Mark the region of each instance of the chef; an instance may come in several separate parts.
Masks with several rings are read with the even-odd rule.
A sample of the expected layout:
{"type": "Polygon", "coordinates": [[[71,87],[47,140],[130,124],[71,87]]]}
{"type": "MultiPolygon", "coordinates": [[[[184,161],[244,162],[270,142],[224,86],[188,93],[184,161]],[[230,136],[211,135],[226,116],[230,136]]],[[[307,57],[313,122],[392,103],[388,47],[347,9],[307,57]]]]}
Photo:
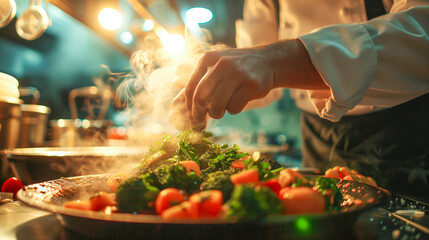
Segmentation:
{"type": "Polygon", "coordinates": [[[289,89],[297,105],[302,111],[301,125],[302,131],[302,165],[308,167],[315,167],[323,170],[337,165],[350,167],[375,178],[379,185],[393,191],[426,196],[429,185],[429,1],[421,0],[330,0],[316,1],[272,0],[245,0],[243,19],[236,22],[236,40],[238,48],[204,53],[194,70],[186,87],[173,101],[173,109],[184,114],[194,129],[201,130],[205,128],[208,118],[218,119],[223,117],[226,111],[233,115],[253,106],[261,106],[278,97],[284,89],[289,89]]]}

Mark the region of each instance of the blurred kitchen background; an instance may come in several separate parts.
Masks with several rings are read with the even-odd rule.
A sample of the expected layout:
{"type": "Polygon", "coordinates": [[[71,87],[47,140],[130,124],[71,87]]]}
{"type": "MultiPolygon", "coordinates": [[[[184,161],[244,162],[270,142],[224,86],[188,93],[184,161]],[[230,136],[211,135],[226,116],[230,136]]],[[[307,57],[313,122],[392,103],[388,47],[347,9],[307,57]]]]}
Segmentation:
{"type": "MultiPolygon", "coordinates": [[[[70,103],[70,92],[77,89],[88,91],[91,86],[107,86],[114,91],[103,98],[110,100],[101,119],[111,121],[110,129],[119,129],[125,122],[122,116],[123,104],[117,100],[115,93],[118,82],[111,82],[112,73],[130,73],[130,58],[134,52],[145,47],[145,39],[155,37],[161,38],[163,32],[183,35],[186,23],[189,27],[188,31],[192,32],[192,27],[210,44],[223,43],[231,47],[235,47],[235,20],[242,17],[243,0],[73,0],[35,0],[16,0],[16,14],[8,24],[0,29],[0,71],[18,79],[20,88],[35,88],[39,91],[38,104],[50,107],[49,121],[56,121],[60,119],[74,119],[72,107],[70,103]],[[34,40],[25,40],[17,33],[16,24],[21,15],[32,5],[38,5],[46,11],[50,23],[41,36],[34,40]],[[197,7],[209,9],[210,13],[197,12],[196,16],[204,19],[192,24],[190,15],[186,18],[188,10],[197,7]]],[[[267,107],[249,111],[233,116],[227,114],[222,120],[211,121],[209,129],[219,136],[231,136],[236,143],[248,145],[284,146],[273,151],[282,153],[278,160],[290,165],[299,164],[300,158],[300,138],[299,111],[289,96],[289,92],[285,89],[283,98],[267,107]]],[[[88,108],[88,101],[75,99],[78,118],[96,119],[88,108]]],[[[47,122],[46,141],[53,135],[53,128],[47,122]]],[[[26,102],[32,101],[27,99],[21,93],[21,98],[26,102]]],[[[116,137],[109,132],[108,137],[112,139],[116,137]]],[[[100,110],[94,114],[100,114],[100,110]]]]}

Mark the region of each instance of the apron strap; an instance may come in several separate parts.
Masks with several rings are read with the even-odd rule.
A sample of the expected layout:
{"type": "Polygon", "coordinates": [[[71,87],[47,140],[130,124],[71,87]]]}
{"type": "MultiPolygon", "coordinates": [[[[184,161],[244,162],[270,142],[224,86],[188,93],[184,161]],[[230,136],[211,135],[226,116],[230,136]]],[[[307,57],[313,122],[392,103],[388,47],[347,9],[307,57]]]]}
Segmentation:
{"type": "Polygon", "coordinates": [[[379,16],[386,14],[386,11],[382,2],[382,0],[365,0],[365,5],[367,16],[367,20],[370,20],[379,16]]]}

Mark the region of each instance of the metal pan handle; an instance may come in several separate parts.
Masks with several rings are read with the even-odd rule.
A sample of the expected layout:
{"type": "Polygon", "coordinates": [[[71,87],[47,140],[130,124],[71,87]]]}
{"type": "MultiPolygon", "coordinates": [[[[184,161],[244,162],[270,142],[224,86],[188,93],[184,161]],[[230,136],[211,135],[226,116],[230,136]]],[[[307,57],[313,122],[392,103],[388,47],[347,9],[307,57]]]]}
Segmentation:
{"type": "Polygon", "coordinates": [[[31,87],[20,87],[19,89],[19,93],[21,97],[25,96],[29,96],[33,98],[32,99],[31,104],[38,104],[40,97],[40,93],[37,88],[31,87]]]}

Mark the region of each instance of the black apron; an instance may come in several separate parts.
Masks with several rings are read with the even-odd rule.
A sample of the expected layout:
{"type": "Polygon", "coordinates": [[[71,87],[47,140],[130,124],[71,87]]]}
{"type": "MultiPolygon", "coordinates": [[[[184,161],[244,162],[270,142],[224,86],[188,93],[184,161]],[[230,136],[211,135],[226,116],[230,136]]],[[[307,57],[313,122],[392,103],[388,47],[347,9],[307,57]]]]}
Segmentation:
{"type": "Polygon", "coordinates": [[[387,109],[363,115],[345,116],[338,122],[332,122],[310,113],[303,112],[301,120],[302,134],[302,164],[306,167],[314,167],[323,170],[333,166],[346,166],[356,170],[365,175],[372,176],[377,182],[379,186],[398,193],[418,195],[429,199],[429,94],[426,94],[403,104],[387,109]]]}

